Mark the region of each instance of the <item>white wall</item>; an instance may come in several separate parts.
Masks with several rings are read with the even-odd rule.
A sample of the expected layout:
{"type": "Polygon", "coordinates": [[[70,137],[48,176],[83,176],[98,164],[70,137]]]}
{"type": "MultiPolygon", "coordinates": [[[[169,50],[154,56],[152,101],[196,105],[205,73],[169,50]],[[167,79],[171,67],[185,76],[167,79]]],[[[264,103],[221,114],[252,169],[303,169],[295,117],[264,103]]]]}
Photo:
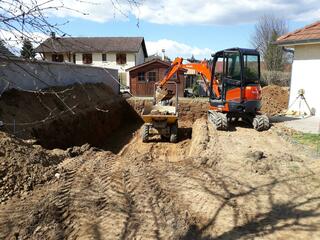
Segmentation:
{"type": "MultiPolygon", "coordinates": [[[[121,72],[125,72],[126,69],[132,67],[136,65],[135,58],[136,58],[136,54],[134,53],[127,53],[126,56],[127,60],[126,64],[121,65],[117,64],[116,59],[116,53],[107,53],[107,61],[105,62],[102,61],[102,53],[92,53],[92,64],[88,64],[92,66],[106,67],[119,70],[121,72]]],[[[82,59],[82,53],[77,53],[76,56],[76,64],[83,64],[82,59]]]]}
{"type": "Polygon", "coordinates": [[[299,111],[303,111],[309,113],[307,106],[303,103],[299,104],[301,100],[297,100],[294,105],[292,105],[298,95],[299,89],[305,89],[305,97],[310,108],[315,108],[317,116],[320,116],[320,52],[320,44],[315,45],[311,45],[295,46],[295,55],[292,68],[292,74],[290,91],[290,95],[289,106],[292,106],[289,110],[299,111]]]}
{"type": "Polygon", "coordinates": [[[21,59],[15,59],[13,60],[0,57],[0,93],[9,89],[13,88],[25,90],[37,90],[50,87],[51,86],[65,86],[77,83],[103,83],[111,87],[117,95],[119,92],[119,84],[113,79],[118,76],[118,71],[113,69],[106,69],[84,65],[79,65],[68,63],[61,63],[42,61],[28,61],[21,59]]]}
{"type": "MultiPolygon", "coordinates": [[[[133,67],[144,62],[144,56],[143,52],[142,47],[141,47],[138,53],[126,53],[126,60],[127,60],[126,64],[121,65],[117,64],[116,59],[116,54],[118,53],[107,53],[106,52],[107,56],[106,62],[102,62],[102,53],[93,53],[92,56],[92,60],[93,60],[92,64],[89,65],[91,66],[95,66],[114,69],[118,70],[119,74],[121,72],[126,72],[126,69],[133,67]]],[[[82,53],[77,53],[76,56],[76,64],[83,64],[82,59],[82,53]]],[[[129,86],[129,74],[127,74],[127,86],[129,86]]]]}
{"type": "Polygon", "coordinates": [[[145,58],[144,53],[142,46],[140,46],[140,48],[136,56],[136,65],[137,65],[141,64],[145,62],[145,58]]]}

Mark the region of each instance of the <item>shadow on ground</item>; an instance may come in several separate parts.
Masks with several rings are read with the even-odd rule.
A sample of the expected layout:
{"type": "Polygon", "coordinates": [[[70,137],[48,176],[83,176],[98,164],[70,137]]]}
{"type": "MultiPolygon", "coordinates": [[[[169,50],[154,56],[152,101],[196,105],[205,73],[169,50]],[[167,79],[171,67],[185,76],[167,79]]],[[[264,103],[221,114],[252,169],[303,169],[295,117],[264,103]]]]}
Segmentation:
{"type": "Polygon", "coordinates": [[[309,223],[305,223],[305,219],[315,218],[320,216],[320,196],[306,198],[304,194],[293,196],[291,200],[283,203],[275,202],[273,190],[279,184],[284,184],[291,188],[290,181],[311,177],[315,174],[306,175],[299,178],[290,178],[282,180],[273,179],[269,184],[253,187],[246,185],[242,186],[248,189],[234,194],[234,190],[230,191],[227,186],[231,186],[226,181],[229,177],[221,175],[217,178],[206,172],[214,182],[223,188],[224,194],[217,193],[210,190],[203,186],[213,197],[218,199],[222,202],[219,207],[214,213],[209,221],[205,224],[200,226],[196,224],[190,225],[188,231],[182,238],[184,240],[209,240],[232,239],[253,239],[257,237],[265,236],[283,230],[314,232],[318,231],[320,224],[315,221],[309,223]],[[238,198],[248,197],[255,198],[262,193],[268,195],[268,203],[270,206],[270,210],[265,212],[257,210],[257,214],[249,219],[243,224],[238,224],[239,220],[239,213],[238,198]],[[233,228],[223,233],[218,234],[214,236],[208,233],[207,229],[214,227],[217,223],[219,216],[225,207],[231,207],[234,212],[232,221],[234,224],[233,228]]]}

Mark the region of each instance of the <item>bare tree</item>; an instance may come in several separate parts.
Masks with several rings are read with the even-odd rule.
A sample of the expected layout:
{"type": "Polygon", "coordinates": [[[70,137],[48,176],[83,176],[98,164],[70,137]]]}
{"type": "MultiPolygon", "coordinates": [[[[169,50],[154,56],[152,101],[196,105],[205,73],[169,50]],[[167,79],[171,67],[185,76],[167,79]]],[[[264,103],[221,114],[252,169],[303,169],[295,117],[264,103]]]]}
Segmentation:
{"type": "Polygon", "coordinates": [[[258,49],[264,61],[267,71],[283,71],[284,65],[288,59],[287,53],[284,52],[281,47],[274,44],[278,37],[288,32],[288,26],[287,21],[282,18],[276,17],[273,15],[265,15],[260,18],[258,22],[255,26],[255,31],[252,37],[252,43],[254,47],[258,49]]]}
{"type": "MultiPolygon", "coordinates": [[[[45,36],[49,36],[53,32],[55,32],[57,36],[72,36],[61,30],[61,26],[66,25],[68,21],[60,23],[53,23],[49,21],[50,13],[61,11],[61,10],[75,12],[81,15],[88,15],[89,13],[80,11],[73,7],[68,6],[64,0],[0,0],[0,39],[3,38],[1,31],[5,31],[11,33],[14,37],[16,41],[20,41],[22,43],[25,38],[29,39],[32,43],[40,43],[43,39],[40,40],[36,38],[34,32],[39,33],[45,36]]],[[[132,11],[137,8],[142,4],[142,0],[110,0],[109,4],[113,7],[114,11],[119,13],[125,17],[129,17],[127,13],[123,10],[125,3],[132,11]]],[[[85,1],[81,0],[77,0],[79,4],[100,5],[93,0],[85,1]]],[[[13,42],[13,39],[5,39],[8,45],[8,40],[13,42]]],[[[139,24],[139,20],[137,17],[137,27],[139,24]]]]}

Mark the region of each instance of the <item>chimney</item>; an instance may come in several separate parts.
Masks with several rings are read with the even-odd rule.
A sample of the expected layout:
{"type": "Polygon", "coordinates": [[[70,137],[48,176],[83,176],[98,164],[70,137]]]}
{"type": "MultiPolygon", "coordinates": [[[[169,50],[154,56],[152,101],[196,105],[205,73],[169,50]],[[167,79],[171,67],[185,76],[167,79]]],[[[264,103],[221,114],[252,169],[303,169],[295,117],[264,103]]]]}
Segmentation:
{"type": "Polygon", "coordinates": [[[165,58],[165,49],[162,49],[162,59],[164,62],[165,58]]]}
{"type": "Polygon", "coordinates": [[[55,32],[51,32],[51,34],[50,34],[52,39],[55,39],[56,37],[56,36],[55,32]]]}

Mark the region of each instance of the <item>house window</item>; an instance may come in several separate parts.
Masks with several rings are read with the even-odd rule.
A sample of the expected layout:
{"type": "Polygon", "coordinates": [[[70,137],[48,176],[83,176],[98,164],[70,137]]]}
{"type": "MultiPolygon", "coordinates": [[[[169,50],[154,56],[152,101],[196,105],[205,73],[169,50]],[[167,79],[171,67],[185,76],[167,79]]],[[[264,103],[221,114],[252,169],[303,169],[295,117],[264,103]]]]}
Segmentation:
{"type": "Polygon", "coordinates": [[[126,64],[126,54],[118,53],[120,54],[116,54],[116,60],[117,64],[122,64],[120,65],[125,64],[126,64]]]}
{"type": "Polygon", "coordinates": [[[102,61],[105,62],[107,61],[107,56],[104,52],[102,55],[102,61]]]}
{"type": "Polygon", "coordinates": [[[64,58],[63,54],[52,54],[52,61],[55,62],[63,62],[64,60],[64,58]]]}
{"type": "Polygon", "coordinates": [[[152,71],[153,72],[148,72],[148,81],[156,81],[156,72],[152,71]]]}
{"type": "Polygon", "coordinates": [[[145,73],[143,72],[139,72],[138,75],[138,81],[145,81],[145,73]]]}
{"type": "Polygon", "coordinates": [[[82,55],[83,63],[84,64],[92,64],[92,54],[84,54],[82,55]]]}

